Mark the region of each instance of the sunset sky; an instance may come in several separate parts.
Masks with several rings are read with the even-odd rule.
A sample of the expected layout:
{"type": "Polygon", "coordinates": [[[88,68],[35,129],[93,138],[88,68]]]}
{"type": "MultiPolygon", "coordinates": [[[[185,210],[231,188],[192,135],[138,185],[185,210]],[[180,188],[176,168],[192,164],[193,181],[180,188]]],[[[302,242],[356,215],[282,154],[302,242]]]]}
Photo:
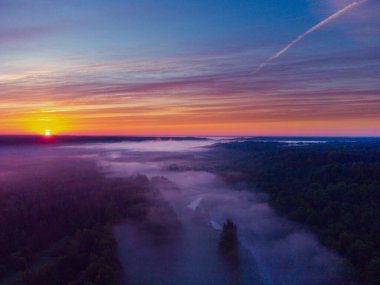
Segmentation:
{"type": "Polygon", "coordinates": [[[63,1],[35,0],[0,0],[0,134],[37,134],[49,129],[53,134],[126,135],[345,135],[380,136],[380,0],[370,0],[349,11],[309,35],[256,73],[258,67],[299,35],[354,1],[350,0],[265,0],[67,0],[63,1]]]}

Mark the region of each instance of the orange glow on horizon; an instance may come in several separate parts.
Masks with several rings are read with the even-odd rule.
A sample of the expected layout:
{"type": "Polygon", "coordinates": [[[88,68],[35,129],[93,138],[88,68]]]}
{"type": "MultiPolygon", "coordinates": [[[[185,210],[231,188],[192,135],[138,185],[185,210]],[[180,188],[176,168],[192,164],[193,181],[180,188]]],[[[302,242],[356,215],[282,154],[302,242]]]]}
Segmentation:
{"type": "Polygon", "coordinates": [[[31,116],[27,116],[19,118],[14,118],[9,125],[12,126],[13,131],[7,133],[34,134],[38,134],[43,135],[47,137],[59,133],[65,132],[72,131],[69,126],[71,125],[67,117],[66,119],[62,114],[50,113],[49,112],[33,111],[31,116]]]}
{"type": "Polygon", "coordinates": [[[268,120],[264,118],[245,116],[222,116],[218,114],[207,114],[207,117],[198,117],[191,113],[180,116],[169,112],[165,114],[157,114],[143,113],[135,114],[126,112],[115,117],[110,113],[103,113],[101,117],[94,113],[89,116],[83,112],[54,111],[38,110],[25,112],[25,116],[19,118],[15,117],[4,120],[0,126],[0,133],[7,134],[39,134],[47,137],[55,135],[92,135],[170,136],[300,136],[377,136],[380,132],[380,128],[376,118],[363,118],[320,120],[306,120],[302,118],[290,120],[268,120]]]}

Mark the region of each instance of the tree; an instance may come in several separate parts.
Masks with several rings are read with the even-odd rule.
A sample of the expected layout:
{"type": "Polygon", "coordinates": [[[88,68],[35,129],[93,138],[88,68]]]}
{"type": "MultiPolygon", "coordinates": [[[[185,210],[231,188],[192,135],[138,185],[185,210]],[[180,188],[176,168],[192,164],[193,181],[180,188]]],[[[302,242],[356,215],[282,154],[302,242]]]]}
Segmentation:
{"type": "Polygon", "coordinates": [[[224,224],[219,242],[219,246],[223,253],[230,258],[233,258],[237,256],[237,248],[238,244],[237,233],[237,228],[235,224],[229,219],[228,218],[225,224],[224,224]]]}

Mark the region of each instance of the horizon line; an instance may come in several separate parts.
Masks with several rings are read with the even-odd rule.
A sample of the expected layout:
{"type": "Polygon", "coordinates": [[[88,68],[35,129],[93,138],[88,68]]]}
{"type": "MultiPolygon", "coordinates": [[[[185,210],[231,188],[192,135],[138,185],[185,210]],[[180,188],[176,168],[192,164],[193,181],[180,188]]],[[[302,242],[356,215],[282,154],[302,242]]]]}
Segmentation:
{"type": "MultiPolygon", "coordinates": [[[[286,138],[287,137],[292,138],[296,137],[313,138],[380,138],[380,135],[320,135],[304,135],[300,134],[296,135],[134,135],[130,134],[126,135],[121,135],[99,134],[86,134],[82,135],[78,134],[54,134],[50,137],[116,137],[114,138],[121,137],[147,137],[145,138],[154,137],[168,137],[168,138],[172,137],[176,138],[176,137],[180,138],[193,137],[199,138],[218,137],[253,137],[251,138],[260,137],[282,137],[286,138]]],[[[30,134],[0,134],[0,138],[3,137],[27,137],[25,136],[32,137],[44,137],[44,134],[30,134]]]]}

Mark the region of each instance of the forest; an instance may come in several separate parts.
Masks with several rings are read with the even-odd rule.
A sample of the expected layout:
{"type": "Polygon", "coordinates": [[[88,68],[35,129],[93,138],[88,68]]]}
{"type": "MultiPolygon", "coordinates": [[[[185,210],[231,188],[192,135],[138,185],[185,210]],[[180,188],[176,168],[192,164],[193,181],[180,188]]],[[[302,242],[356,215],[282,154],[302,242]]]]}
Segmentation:
{"type": "MultiPolygon", "coordinates": [[[[137,220],[156,232],[168,226],[147,218],[152,211],[159,211],[162,215],[174,216],[170,208],[153,188],[146,176],[140,175],[129,178],[120,178],[108,177],[100,171],[94,161],[79,159],[65,159],[61,157],[58,164],[52,164],[44,170],[36,169],[34,174],[27,166],[25,174],[21,168],[16,171],[21,178],[14,181],[3,182],[0,187],[0,283],[18,285],[48,284],[93,285],[109,285],[116,284],[121,269],[116,254],[116,244],[111,229],[112,224],[125,219],[137,220]]],[[[175,218],[171,226],[176,227],[175,218]]]]}
{"type": "Polygon", "coordinates": [[[380,142],[373,141],[355,142],[330,142],[314,144],[308,144],[302,143],[289,145],[281,142],[254,142],[236,142],[219,145],[216,152],[220,163],[215,164],[219,171],[224,171],[226,180],[237,182],[243,180],[249,183],[252,189],[268,193],[270,203],[280,214],[285,215],[292,220],[304,225],[316,233],[322,244],[336,251],[346,258],[356,269],[360,279],[372,284],[380,284],[380,142]]]}
{"type": "MultiPolygon", "coordinates": [[[[130,222],[155,237],[166,235],[177,237],[180,244],[184,229],[170,205],[160,192],[160,186],[170,184],[168,178],[159,176],[129,175],[121,178],[92,156],[91,150],[83,149],[79,151],[63,148],[27,148],[2,151],[3,159],[0,163],[0,285],[68,284],[105,285],[119,284],[120,279],[128,275],[128,266],[122,266],[117,254],[118,245],[112,231],[114,224],[130,222]]],[[[369,284],[380,284],[380,142],[368,141],[355,142],[339,141],[320,143],[300,143],[245,141],[218,144],[207,151],[193,156],[190,165],[170,161],[162,166],[174,176],[181,174],[181,169],[188,169],[214,172],[223,183],[230,186],[231,191],[226,197],[230,197],[237,185],[244,182],[245,188],[265,193],[271,205],[280,216],[285,216],[313,232],[322,244],[343,256],[354,270],[346,274],[357,275],[357,280],[369,284]]],[[[241,248],[237,235],[242,227],[238,220],[226,220],[220,233],[219,243],[214,243],[226,268],[231,284],[239,284],[244,267],[244,260],[240,258],[241,248]]],[[[194,184],[194,188],[182,193],[176,185],[171,185],[170,195],[183,195],[190,191],[197,193],[200,184],[194,184]]],[[[96,149],[96,158],[100,156],[106,161],[110,159],[108,153],[96,149]]],[[[207,212],[189,210],[187,201],[185,209],[200,219],[200,214],[207,212]]],[[[208,173],[206,177],[190,178],[188,184],[193,179],[212,179],[208,173]]],[[[208,188],[202,193],[215,193],[208,188]]],[[[206,187],[216,187],[210,182],[206,187]]],[[[123,160],[117,157],[115,163],[123,160]]]]}

